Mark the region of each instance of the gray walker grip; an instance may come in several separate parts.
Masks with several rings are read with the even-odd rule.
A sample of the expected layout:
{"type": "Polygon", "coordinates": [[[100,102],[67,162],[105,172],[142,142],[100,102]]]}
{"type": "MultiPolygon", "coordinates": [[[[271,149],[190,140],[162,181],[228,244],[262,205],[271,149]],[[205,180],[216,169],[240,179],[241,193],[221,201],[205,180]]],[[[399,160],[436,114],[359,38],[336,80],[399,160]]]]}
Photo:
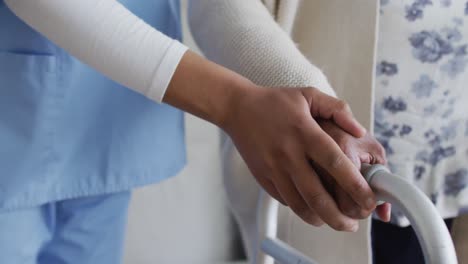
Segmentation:
{"type": "Polygon", "coordinates": [[[435,263],[446,264],[457,264],[457,259],[453,243],[449,232],[443,220],[435,207],[426,195],[416,187],[402,178],[392,174],[387,168],[381,165],[363,165],[361,172],[376,193],[379,200],[389,202],[402,210],[411,223],[416,233],[422,248],[426,263],[437,264],[435,263]]]}
{"type": "MultiPolygon", "coordinates": [[[[435,207],[423,192],[402,178],[392,174],[387,168],[381,165],[373,165],[363,164],[361,171],[363,175],[376,194],[378,199],[382,201],[389,202],[403,211],[410,221],[416,233],[422,248],[426,263],[431,264],[458,264],[454,246],[449,232],[443,220],[435,207]]],[[[280,263],[285,264],[316,264],[316,262],[277,239],[267,235],[262,244],[262,250],[280,263]]],[[[270,213],[269,220],[274,222],[276,227],[277,214],[274,216],[270,213]]],[[[269,202],[269,206],[276,206],[274,202],[269,202]]]]}

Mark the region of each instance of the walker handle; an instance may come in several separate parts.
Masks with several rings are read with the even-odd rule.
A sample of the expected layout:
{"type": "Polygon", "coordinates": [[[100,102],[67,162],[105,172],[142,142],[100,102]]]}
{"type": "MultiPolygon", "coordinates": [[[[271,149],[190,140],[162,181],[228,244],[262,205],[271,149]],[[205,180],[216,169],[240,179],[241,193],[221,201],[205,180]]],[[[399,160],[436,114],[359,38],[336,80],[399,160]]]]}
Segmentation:
{"type": "Polygon", "coordinates": [[[457,259],[452,239],[444,221],[431,201],[422,191],[415,186],[404,179],[392,174],[384,165],[373,165],[363,164],[361,171],[371,187],[375,192],[378,199],[388,202],[402,210],[411,223],[415,231],[421,245],[426,263],[435,264],[457,264],[457,259]]]}
{"type": "MultiPolygon", "coordinates": [[[[378,199],[387,202],[402,210],[412,224],[421,245],[426,263],[433,264],[458,264],[454,246],[449,232],[443,220],[435,207],[426,195],[416,187],[402,178],[392,174],[387,168],[381,165],[375,165],[363,164],[361,171],[367,181],[376,194],[378,199]]],[[[311,259],[277,239],[270,232],[265,232],[266,238],[262,244],[262,250],[283,264],[316,263],[311,259]]],[[[272,200],[265,203],[268,208],[263,209],[269,212],[267,227],[276,226],[277,220],[277,204],[272,198],[268,198],[272,200]],[[270,212],[276,210],[276,215],[270,212]]]]}

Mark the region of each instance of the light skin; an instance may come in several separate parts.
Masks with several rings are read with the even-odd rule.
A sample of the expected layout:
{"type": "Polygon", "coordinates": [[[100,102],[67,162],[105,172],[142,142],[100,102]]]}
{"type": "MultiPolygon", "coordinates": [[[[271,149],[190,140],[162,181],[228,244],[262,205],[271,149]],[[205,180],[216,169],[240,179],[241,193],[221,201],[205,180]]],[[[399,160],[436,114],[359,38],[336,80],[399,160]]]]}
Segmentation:
{"type": "Polygon", "coordinates": [[[358,167],[346,155],[332,137],[323,130],[316,120],[329,120],[355,138],[364,138],[367,132],[354,118],[348,106],[342,101],[322,93],[318,90],[310,87],[294,88],[270,88],[258,86],[236,73],[209,61],[189,51],[183,57],[171,81],[163,101],[173,106],[195,115],[216,125],[222,129],[230,136],[258,183],[272,196],[289,207],[306,222],[315,225],[320,225],[324,222],[338,231],[356,231],[358,227],[357,217],[351,217],[341,211],[343,200],[351,201],[353,207],[359,207],[360,217],[367,216],[376,208],[376,199],[374,194],[360,173],[358,167]],[[310,161],[320,167],[341,189],[346,198],[337,199],[325,188],[320,177],[311,165],[310,161]]]}

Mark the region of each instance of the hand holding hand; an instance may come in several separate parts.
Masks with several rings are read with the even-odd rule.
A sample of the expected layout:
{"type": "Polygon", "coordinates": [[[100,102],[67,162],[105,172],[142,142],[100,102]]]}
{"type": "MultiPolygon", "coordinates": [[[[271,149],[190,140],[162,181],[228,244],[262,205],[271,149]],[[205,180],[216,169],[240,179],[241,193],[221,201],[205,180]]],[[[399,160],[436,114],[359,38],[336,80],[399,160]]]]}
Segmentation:
{"type": "MultiPolygon", "coordinates": [[[[350,160],[354,163],[357,168],[360,168],[362,163],[375,164],[386,164],[385,150],[374,137],[373,137],[368,133],[364,136],[360,138],[357,138],[348,133],[329,120],[320,120],[318,122],[324,131],[331,136],[350,160]]],[[[372,211],[367,210],[361,207],[353,201],[345,191],[325,172],[319,168],[316,168],[323,181],[327,183],[328,188],[333,194],[342,212],[346,215],[355,219],[363,219],[368,217],[372,211]]],[[[391,205],[387,203],[385,203],[377,207],[376,211],[378,216],[384,221],[390,221],[391,205]]]]}
{"type": "Polygon", "coordinates": [[[358,169],[349,159],[335,142],[316,122],[316,118],[333,120],[337,125],[352,135],[359,138],[365,135],[365,130],[354,118],[348,106],[342,101],[327,95],[314,88],[267,88],[258,86],[234,72],[208,61],[192,52],[187,51],[176,70],[164,97],[164,102],[202,118],[222,128],[231,138],[251,171],[259,183],[274,197],[288,206],[306,222],[317,225],[321,224],[322,220],[336,230],[355,231],[358,227],[358,221],[342,213],[334,199],[324,187],[319,176],[309,163],[310,159],[325,170],[357,205],[366,210],[373,210],[376,206],[374,194],[358,169]]]}
{"type": "Polygon", "coordinates": [[[365,131],[354,118],[347,105],[342,101],[327,95],[314,88],[272,88],[254,87],[245,91],[231,109],[222,128],[228,133],[256,179],[268,193],[284,204],[288,206],[305,221],[314,225],[321,225],[323,220],[334,229],[342,231],[355,231],[358,227],[358,221],[341,212],[335,200],[325,188],[316,172],[309,163],[311,159],[328,173],[352,202],[367,211],[372,211],[376,205],[374,194],[357,168],[343,152],[338,145],[316,122],[315,118],[330,119],[353,136],[360,137],[365,136],[365,131]]]}

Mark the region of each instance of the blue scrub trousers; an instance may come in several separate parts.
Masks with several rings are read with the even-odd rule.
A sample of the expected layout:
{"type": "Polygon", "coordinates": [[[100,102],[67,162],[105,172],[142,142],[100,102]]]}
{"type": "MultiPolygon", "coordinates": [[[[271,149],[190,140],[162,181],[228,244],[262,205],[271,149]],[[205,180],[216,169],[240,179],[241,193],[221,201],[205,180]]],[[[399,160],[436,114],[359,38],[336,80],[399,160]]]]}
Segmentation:
{"type": "Polygon", "coordinates": [[[128,208],[131,192],[124,192],[59,201],[32,208],[4,212],[0,212],[0,263],[9,264],[89,264],[116,264],[121,263],[128,208]]]}

